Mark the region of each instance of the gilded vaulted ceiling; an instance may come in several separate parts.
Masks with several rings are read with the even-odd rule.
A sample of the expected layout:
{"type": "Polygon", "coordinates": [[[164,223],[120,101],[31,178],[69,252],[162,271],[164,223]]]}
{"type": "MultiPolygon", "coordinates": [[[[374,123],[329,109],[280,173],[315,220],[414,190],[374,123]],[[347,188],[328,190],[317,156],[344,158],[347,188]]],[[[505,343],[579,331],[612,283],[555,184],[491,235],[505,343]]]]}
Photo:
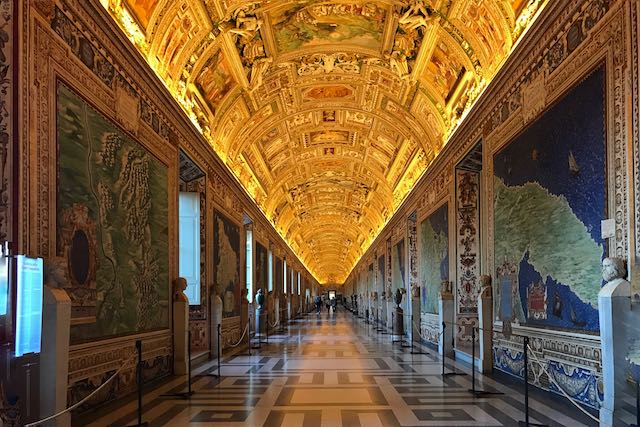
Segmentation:
{"type": "Polygon", "coordinates": [[[402,2],[387,0],[370,1],[200,0],[101,0],[208,141],[303,262],[321,283],[341,283],[439,151],[542,7],[546,0],[443,0],[402,2]]]}

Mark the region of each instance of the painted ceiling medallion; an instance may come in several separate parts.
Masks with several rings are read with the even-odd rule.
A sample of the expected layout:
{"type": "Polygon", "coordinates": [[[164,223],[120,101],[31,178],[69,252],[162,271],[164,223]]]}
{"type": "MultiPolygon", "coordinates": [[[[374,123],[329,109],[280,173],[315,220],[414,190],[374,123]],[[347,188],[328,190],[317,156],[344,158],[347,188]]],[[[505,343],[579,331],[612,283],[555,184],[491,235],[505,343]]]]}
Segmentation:
{"type": "Polygon", "coordinates": [[[496,0],[322,1],[175,0],[101,0],[104,5],[165,84],[184,111],[320,283],[341,284],[453,132],[547,0],[496,0]]]}

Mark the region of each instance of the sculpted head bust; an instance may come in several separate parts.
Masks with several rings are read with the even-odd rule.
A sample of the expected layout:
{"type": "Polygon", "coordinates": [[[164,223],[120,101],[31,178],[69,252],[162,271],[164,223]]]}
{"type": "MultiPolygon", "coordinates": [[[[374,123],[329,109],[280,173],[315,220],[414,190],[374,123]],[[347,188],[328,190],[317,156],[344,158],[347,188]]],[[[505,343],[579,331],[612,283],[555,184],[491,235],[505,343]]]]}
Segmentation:
{"type": "Polygon", "coordinates": [[[398,306],[401,304],[404,292],[404,290],[403,288],[399,288],[397,289],[396,290],[395,297],[395,301],[398,306]]]}
{"type": "Polygon", "coordinates": [[[627,273],[624,260],[620,258],[614,257],[607,257],[602,262],[602,272],[603,278],[606,282],[610,282],[617,279],[625,279],[627,273]]]}
{"type": "Polygon", "coordinates": [[[480,293],[483,298],[490,298],[492,295],[492,287],[491,285],[492,281],[491,276],[487,275],[481,275],[480,278],[480,293]]]}
{"type": "Polygon", "coordinates": [[[179,302],[188,302],[188,298],[184,293],[187,287],[187,283],[186,279],[182,277],[177,277],[173,282],[173,286],[174,296],[173,300],[179,302]]]}
{"type": "Polygon", "coordinates": [[[261,309],[264,304],[265,296],[264,297],[264,292],[262,288],[259,288],[256,295],[256,302],[260,307],[261,309]]]}

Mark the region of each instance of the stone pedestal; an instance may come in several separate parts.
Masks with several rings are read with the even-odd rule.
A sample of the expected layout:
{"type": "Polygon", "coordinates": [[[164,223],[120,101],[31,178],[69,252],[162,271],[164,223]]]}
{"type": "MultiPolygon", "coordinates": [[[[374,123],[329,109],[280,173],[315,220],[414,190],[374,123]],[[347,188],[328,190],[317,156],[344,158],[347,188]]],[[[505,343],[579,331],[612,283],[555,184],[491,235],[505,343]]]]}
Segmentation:
{"type": "Polygon", "coordinates": [[[394,306],[393,308],[393,303],[389,297],[388,298],[386,302],[387,321],[387,325],[386,325],[389,330],[392,330],[393,326],[393,312],[394,306]]]}
{"type": "Polygon", "coordinates": [[[441,356],[446,357],[453,357],[454,355],[453,345],[454,329],[453,323],[454,319],[454,301],[453,294],[449,292],[444,292],[440,294],[439,303],[439,316],[440,330],[442,333],[443,323],[446,323],[446,327],[444,328],[444,332],[438,342],[438,351],[441,356]]]}
{"type": "Polygon", "coordinates": [[[213,295],[211,298],[211,305],[212,309],[211,316],[211,350],[213,358],[218,356],[218,350],[220,350],[220,354],[222,354],[222,348],[218,349],[218,341],[220,341],[220,346],[223,346],[222,337],[218,337],[219,330],[217,326],[222,324],[222,320],[223,306],[222,299],[217,295],[213,295]]]}
{"type": "Polygon", "coordinates": [[[255,335],[256,337],[260,337],[264,332],[266,327],[265,322],[266,322],[265,311],[262,307],[258,306],[255,310],[255,335]]]}
{"type": "Polygon", "coordinates": [[[606,427],[628,425],[622,421],[622,416],[624,389],[629,393],[630,386],[626,382],[627,373],[631,365],[625,358],[628,354],[629,348],[633,340],[638,338],[640,334],[637,329],[640,316],[638,304],[634,303],[635,310],[631,309],[631,299],[630,284],[625,280],[616,280],[605,285],[600,291],[598,297],[598,303],[601,341],[602,345],[602,368],[604,392],[604,397],[600,411],[600,426],[606,427]]]}
{"type": "Polygon", "coordinates": [[[493,302],[490,292],[489,294],[482,293],[478,298],[478,305],[479,325],[481,329],[479,332],[479,347],[478,364],[477,368],[479,372],[486,373],[491,373],[493,364],[492,354],[493,302]]]}
{"type": "Polygon", "coordinates": [[[188,371],[188,331],[189,325],[188,321],[189,315],[189,303],[186,301],[173,301],[173,317],[174,339],[174,373],[177,375],[185,375],[188,371]]]}
{"type": "Polygon", "coordinates": [[[416,343],[421,343],[421,338],[419,334],[421,321],[420,315],[421,305],[419,298],[412,298],[411,304],[412,312],[411,310],[412,315],[410,328],[411,332],[412,341],[416,343]]]}
{"type": "Polygon", "coordinates": [[[378,304],[379,316],[379,322],[382,327],[386,327],[387,323],[387,316],[386,297],[384,296],[379,300],[378,304]]]}
{"type": "MultiPolygon", "coordinates": [[[[71,301],[66,292],[62,289],[45,286],[43,304],[42,341],[40,359],[40,417],[44,418],[66,409],[67,405],[68,365],[71,307],[71,301]]],[[[63,427],[70,426],[70,414],[67,413],[40,425],[50,427],[63,427]]]]}
{"type": "Polygon", "coordinates": [[[401,307],[397,306],[394,310],[393,330],[393,334],[399,336],[403,336],[405,332],[404,327],[404,311],[401,307]]]}

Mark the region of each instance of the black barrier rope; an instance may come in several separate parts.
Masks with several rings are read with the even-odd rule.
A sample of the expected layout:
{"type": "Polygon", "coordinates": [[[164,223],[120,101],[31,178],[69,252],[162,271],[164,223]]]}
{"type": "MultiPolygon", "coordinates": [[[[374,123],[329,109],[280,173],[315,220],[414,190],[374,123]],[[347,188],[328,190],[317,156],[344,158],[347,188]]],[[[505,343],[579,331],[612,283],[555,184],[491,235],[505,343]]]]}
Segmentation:
{"type": "Polygon", "coordinates": [[[221,378],[219,374],[220,374],[220,356],[221,352],[220,345],[220,340],[221,324],[217,324],[217,356],[218,374],[214,374],[210,372],[209,372],[211,368],[209,368],[201,373],[197,375],[195,375],[196,378],[200,377],[204,377],[221,378]]]}

